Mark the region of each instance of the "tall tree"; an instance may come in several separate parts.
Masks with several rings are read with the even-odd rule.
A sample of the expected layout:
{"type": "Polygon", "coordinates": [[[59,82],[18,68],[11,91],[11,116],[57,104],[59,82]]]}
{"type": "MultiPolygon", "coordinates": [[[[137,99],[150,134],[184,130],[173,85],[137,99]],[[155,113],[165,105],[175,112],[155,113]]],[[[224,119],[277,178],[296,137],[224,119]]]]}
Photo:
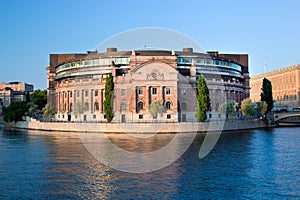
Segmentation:
{"type": "Polygon", "coordinates": [[[209,92],[207,84],[203,76],[202,75],[198,77],[198,84],[197,82],[198,91],[197,104],[195,110],[195,116],[199,122],[202,122],[206,120],[207,118],[206,112],[209,110],[210,104],[209,92]]]}
{"type": "Polygon", "coordinates": [[[223,114],[227,114],[232,118],[234,118],[236,112],[238,107],[238,103],[233,100],[229,100],[231,101],[227,101],[220,105],[222,106],[219,107],[219,111],[225,113],[223,114]]]}
{"type": "Polygon", "coordinates": [[[270,81],[266,78],[263,79],[263,80],[261,96],[261,101],[265,101],[267,104],[267,110],[266,114],[267,113],[272,110],[274,106],[273,104],[272,87],[271,81],[270,81]]]}
{"type": "Polygon", "coordinates": [[[47,90],[36,90],[30,95],[31,101],[32,103],[37,105],[39,110],[42,110],[44,108],[47,103],[47,90]]]}
{"type": "Polygon", "coordinates": [[[51,118],[55,113],[55,107],[51,104],[46,104],[46,105],[43,109],[43,114],[44,112],[43,117],[46,118],[51,118]]]}
{"type": "Polygon", "coordinates": [[[104,108],[104,112],[106,116],[107,121],[110,123],[112,120],[114,116],[113,111],[113,107],[114,89],[114,85],[113,78],[111,73],[109,73],[107,79],[106,77],[105,89],[105,93],[104,108]]]}
{"type": "Polygon", "coordinates": [[[241,103],[241,110],[243,115],[246,116],[254,116],[256,112],[254,105],[254,104],[250,98],[248,98],[244,99],[241,103]]]}

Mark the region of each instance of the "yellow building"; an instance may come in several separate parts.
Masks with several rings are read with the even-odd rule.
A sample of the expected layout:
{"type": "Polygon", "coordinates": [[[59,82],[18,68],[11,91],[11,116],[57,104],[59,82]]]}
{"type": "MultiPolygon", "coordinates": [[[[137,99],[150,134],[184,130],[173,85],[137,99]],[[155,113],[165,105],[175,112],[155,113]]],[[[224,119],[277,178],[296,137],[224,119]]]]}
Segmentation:
{"type": "Polygon", "coordinates": [[[272,84],[273,98],[276,105],[300,106],[300,63],[292,66],[273,71],[255,76],[251,77],[250,82],[250,98],[254,101],[260,101],[261,97],[260,97],[262,85],[263,78],[266,78],[271,81],[272,84]]]}

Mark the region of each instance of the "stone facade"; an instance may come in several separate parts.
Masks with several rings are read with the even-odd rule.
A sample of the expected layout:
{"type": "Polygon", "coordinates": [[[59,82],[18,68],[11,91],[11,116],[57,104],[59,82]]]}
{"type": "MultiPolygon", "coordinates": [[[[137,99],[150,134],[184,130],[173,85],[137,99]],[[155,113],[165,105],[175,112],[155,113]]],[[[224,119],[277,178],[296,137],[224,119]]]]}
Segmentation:
{"type": "Polygon", "coordinates": [[[185,48],[181,51],[144,50],[134,51],[126,51],[118,52],[116,48],[108,48],[107,52],[103,53],[93,52],[89,52],[86,54],[50,54],[50,63],[47,68],[48,74],[48,102],[56,106],[57,115],[57,119],[62,120],[76,121],[80,120],[87,121],[105,121],[105,117],[103,105],[105,94],[105,81],[108,73],[112,73],[115,85],[114,94],[114,117],[113,122],[147,122],[154,121],[175,122],[196,121],[194,114],[196,104],[197,92],[197,77],[202,74],[206,79],[210,91],[211,109],[208,116],[219,115],[218,108],[225,100],[235,100],[240,103],[245,98],[249,96],[248,55],[240,55],[230,59],[226,58],[224,53],[220,58],[217,52],[207,54],[201,53],[193,52],[192,48],[185,48]],[[164,109],[163,115],[153,119],[149,111],[149,107],[153,101],[158,101],[163,105],[164,109]],[[239,63],[241,60],[243,64],[239,63]]]}
{"type": "Polygon", "coordinates": [[[261,97],[260,97],[262,85],[263,78],[266,78],[271,81],[272,85],[273,98],[276,105],[300,106],[300,65],[299,64],[273,71],[252,77],[250,81],[251,90],[250,91],[250,98],[255,101],[260,101],[261,97]]]}

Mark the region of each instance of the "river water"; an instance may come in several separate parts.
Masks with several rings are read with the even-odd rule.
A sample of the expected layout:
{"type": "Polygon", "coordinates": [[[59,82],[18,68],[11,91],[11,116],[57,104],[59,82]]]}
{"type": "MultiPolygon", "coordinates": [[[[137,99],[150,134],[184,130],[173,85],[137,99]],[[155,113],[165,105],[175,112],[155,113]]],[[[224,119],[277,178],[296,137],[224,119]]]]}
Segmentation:
{"type": "MultiPolygon", "coordinates": [[[[255,130],[222,133],[218,142],[210,153],[204,159],[199,159],[198,155],[204,136],[199,134],[185,153],[177,160],[165,168],[150,173],[129,173],[116,170],[104,165],[93,157],[86,149],[77,133],[29,131],[0,132],[0,199],[145,199],[288,199],[300,199],[300,128],[292,128],[261,129],[255,130]]],[[[111,140],[124,149],[134,146],[136,150],[150,151],[154,149],[161,148],[172,135],[155,135],[155,142],[151,141],[150,143],[146,141],[135,143],[131,140],[127,140],[125,135],[111,135],[111,140]]]]}

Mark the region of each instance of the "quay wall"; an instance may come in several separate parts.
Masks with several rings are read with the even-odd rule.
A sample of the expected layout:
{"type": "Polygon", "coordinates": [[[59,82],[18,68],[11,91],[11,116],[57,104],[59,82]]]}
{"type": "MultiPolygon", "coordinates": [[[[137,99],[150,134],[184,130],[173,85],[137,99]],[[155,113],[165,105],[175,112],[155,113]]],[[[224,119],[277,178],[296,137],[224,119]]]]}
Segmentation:
{"type": "Polygon", "coordinates": [[[42,122],[34,120],[29,121],[22,121],[8,124],[8,126],[12,127],[16,129],[25,129],[47,131],[54,131],[77,132],[86,132],[113,133],[179,133],[202,132],[213,132],[222,130],[223,131],[229,131],[262,128],[266,127],[265,123],[261,120],[243,121],[228,121],[224,122],[218,121],[207,123],[188,122],[174,123],[92,123],[84,122],[78,123],[64,122],[66,123],[58,122],[42,122]]]}

